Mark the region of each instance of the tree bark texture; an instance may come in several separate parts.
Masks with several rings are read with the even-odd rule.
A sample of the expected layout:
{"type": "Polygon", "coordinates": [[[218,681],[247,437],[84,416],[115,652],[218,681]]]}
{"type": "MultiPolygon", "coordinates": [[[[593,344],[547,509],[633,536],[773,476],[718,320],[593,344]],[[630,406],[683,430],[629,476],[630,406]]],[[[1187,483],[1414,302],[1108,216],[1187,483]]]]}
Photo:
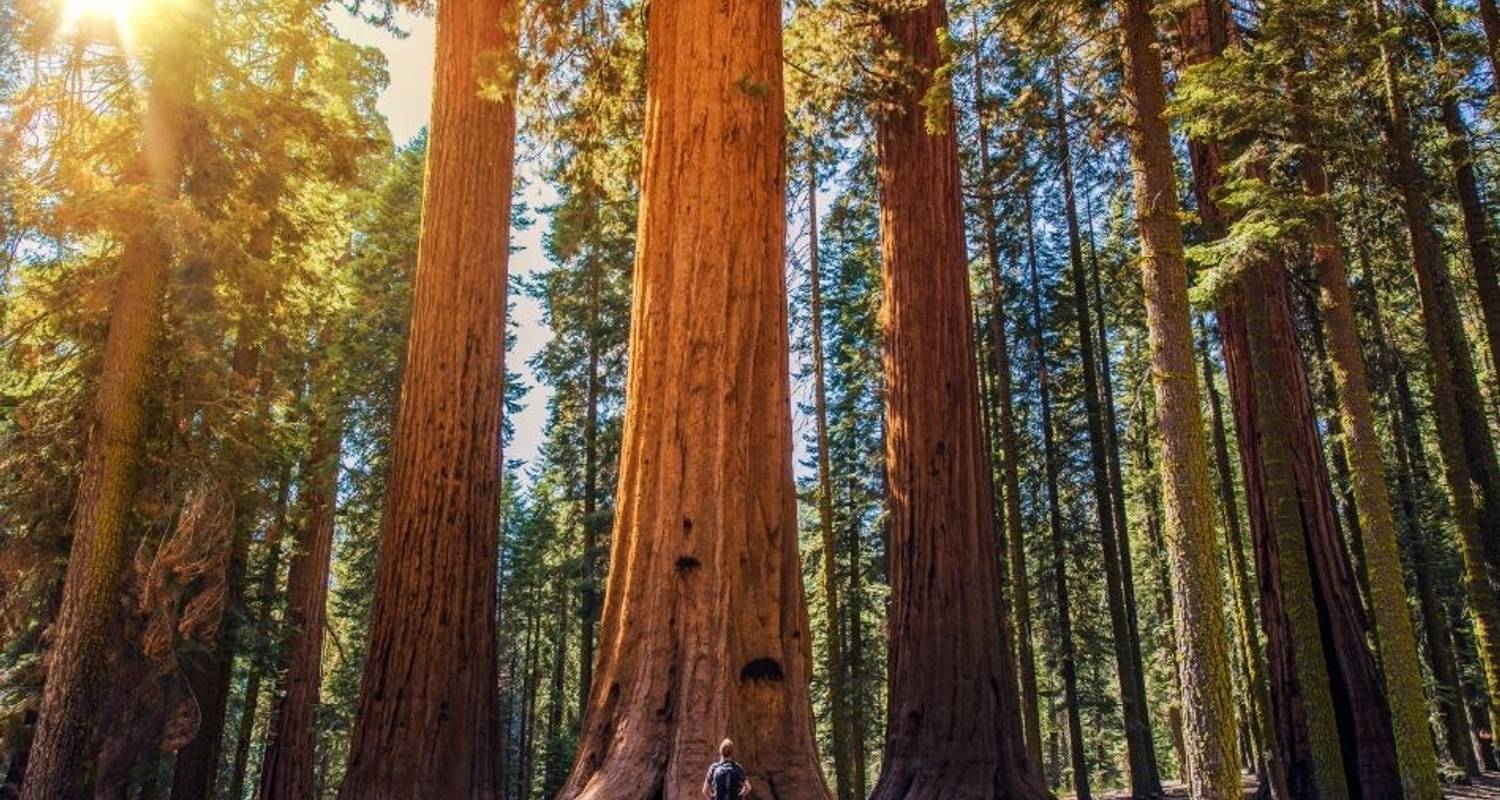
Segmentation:
{"type": "Polygon", "coordinates": [[[890,509],[889,573],[892,597],[888,627],[890,662],[887,733],[883,774],[872,795],[879,800],[1046,798],[1038,767],[1029,761],[1023,732],[1016,663],[1008,620],[1002,615],[992,474],[981,427],[954,109],[949,101],[936,108],[924,102],[934,88],[946,96],[939,32],[948,26],[944,0],[930,0],[923,5],[881,13],[880,28],[908,59],[917,80],[890,90],[891,107],[876,119],[882,267],[886,390],[886,459],[890,509]]]}
{"type": "Polygon", "coordinates": [[[1162,449],[1162,484],[1182,690],[1189,790],[1195,799],[1232,800],[1240,795],[1240,780],[1228,650],[1229,634],[1223,613],[1213,501],[1189,316],[1186,267],[1170,137],[1164,113],[1166,101],[1162,62],[1150,0],[1119,0],[1123,35],[1124,93],[1131,109],[1128,126],[1146,308],[1157,423],[1162,449]]]}
{"type": "Polygon", "coordinates": [[[719,740],[729,736],[763,797],[831,799],[816,752],[809,689],[812,665],[800,560],[792,465],[787,316],[783,269],[785,178],[780,5],[766,0],[725,4],[704,0],[652,4],[648,13],[647,118],[619,490],[597,666],[575,764],[560,797],[567,800],[683,800],[697,796],[719,740]]]}
{"type": "Polygon", "coordinates": [[[516,9],[509,0],[447,0],[438,4],[433,105],[411,323],[395,433],[370,632],[347,774],[339,796],[345,799],[457,797],[492,800],[499,792],[496,639],[499,483],[506,275],[514,142],[512,91],[499,74],[516,52],[516,9]]]}
{"type": "MultiPolygon", "coordinates": [[[[71,542],[60,609],[51,629],[44,693],[28,760],[23,796],[27,800],[68,800],[87,796],[97,712],[110,678],[106,671],[115,619],[144,428],[151,359],[159,336],[164,292],[173,253],[168,219],[156,210],[178,198],[184,172],[183,153],[199,65],[196,31],[179,30],[180,41],[153,56],[144,119],[143,149],[132,176],[145,188],[146,203],[139,224],[126,232],[98,377],[92,398],[82,470],[71,513],[71,542]]],[[[202,24],[196,17],[183,25],[202,24]]]]}
{"type": "MultiPolygon", "coordinates": [[[[1348,469],[1356,504],[1368,578],[1375,644],[1380,657],[1400,772],[1402,794],[1409,800],[1436,800],[1440,795],[1436,757],[1430,732],[1415,634],[1410,614],[1392,501],[1388,490],[1366,372],[1355,321],[1352,294],[1332,212],[1326,205],[1317,212],[1313,229],[1313,263],[1318,280],[1332,374],[1342,425],[1348,469]]],[[[1326,198],[1330,189],[1321,154],[1315,147],[1304,151],[1301,167],[1304,190],[1312,199],[1326,198]]]]}

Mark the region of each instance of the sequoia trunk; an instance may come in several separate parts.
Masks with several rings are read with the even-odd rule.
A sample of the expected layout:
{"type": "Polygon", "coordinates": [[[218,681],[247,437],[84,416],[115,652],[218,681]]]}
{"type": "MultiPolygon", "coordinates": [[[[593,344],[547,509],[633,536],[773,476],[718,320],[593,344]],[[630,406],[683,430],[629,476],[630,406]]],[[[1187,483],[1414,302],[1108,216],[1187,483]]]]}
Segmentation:
{"type": "Polygon", "coordinates": [[[719,740],[730,736],[759,791],[770,797],[830,799],[815,747],[809,688],[811,661],[793,484],[786,297],[783,279],[785,178],[780,5],[773,1],[652,3],[648,12],[647,111],[624,428],[610,570],[604,602],[598,661],[573,771],[559,796],[565,800],[684,800],[697,797],[719,740]]]}
{"type": "Polygon", "coordinates": [[[503,84],[494,60],[515,54],[515,6],[508,0],[446,0],[438,4],[434,93],[418,257],[413,282],[412,315],[398,412],[371,621],[369,655],[365,663],[347,774],[339,796],[346,799],[457,797],[492,800],[499,792],[496,650],[495,633],[503,346],[514,127],[511,87],[503,84]]]}
{"type": "Polygon", "coordinates": [[[887,736],[883,774],[872,795],[879,800],[942,798],[1042,798],[1047,793],[1025,747],[1015,660],[1008,619],[1002,616],[992,474],[981,428],[954,110],[950,102],[930,103],[932,95],[948,96],[940,32],[948,28],[944,0],[930,0],[915,7],[884,10],[879,28],[911,62],[915,82],[890,89],[890,106],[876,119],[886,381],[886,461],[890,508],[889,572],[892,596],[888,628],[890,663],[887,736]]]}

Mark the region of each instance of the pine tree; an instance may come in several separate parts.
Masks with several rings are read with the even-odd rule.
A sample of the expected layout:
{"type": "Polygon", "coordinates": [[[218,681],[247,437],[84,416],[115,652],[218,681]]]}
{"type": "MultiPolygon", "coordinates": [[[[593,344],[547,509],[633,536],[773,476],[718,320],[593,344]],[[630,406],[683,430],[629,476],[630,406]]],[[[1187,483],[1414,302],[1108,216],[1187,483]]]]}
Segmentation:
{"type": "Polygon", "coordinates": [[[1169,134],[1164,116],[1166,101],[1160,54],[1149,0],[1123,0],[1119,4],[1123,30],[1124,93],[1131,109],[1128,119],[1137,217],[1142,246],[1142,265],[1157,413],[1163,456],[1162,481],[1167,517],[1167,534],[1187,738],[1190,793],[1208,800],[1224,800],[1238,796],[1239,784],[1225,623],[1220,598],[1212,499],[1187,304],[1187,277],[1178,212],[1169,134]]]}

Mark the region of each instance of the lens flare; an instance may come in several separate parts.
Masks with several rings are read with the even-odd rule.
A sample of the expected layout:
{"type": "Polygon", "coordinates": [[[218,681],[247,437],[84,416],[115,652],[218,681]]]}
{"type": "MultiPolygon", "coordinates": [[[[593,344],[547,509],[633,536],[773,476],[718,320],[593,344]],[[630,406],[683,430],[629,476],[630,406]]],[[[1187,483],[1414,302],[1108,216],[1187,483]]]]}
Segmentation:
{"type": "Polygon", "coordinates": [[[65,0],[61,21],[61,30],[67,32],[86,30],[104,36],[115,36],[127,51],[133,50],[131,19],[133,13],[144,0],[65,0]]]}

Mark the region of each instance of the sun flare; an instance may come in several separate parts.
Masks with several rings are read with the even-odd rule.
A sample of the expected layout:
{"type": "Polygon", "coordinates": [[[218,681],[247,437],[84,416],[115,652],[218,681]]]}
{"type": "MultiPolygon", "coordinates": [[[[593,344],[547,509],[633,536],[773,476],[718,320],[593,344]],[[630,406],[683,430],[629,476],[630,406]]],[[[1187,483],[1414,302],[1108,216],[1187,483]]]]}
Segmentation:
{"type": "Polygon", "coordinates": [[[133,42],[131,20],[134,11],[148,0],[65,0],[60,29],[64,31],[75,31],[86,28],[112,32],[126,49],[130,50],[133,42]]]}

